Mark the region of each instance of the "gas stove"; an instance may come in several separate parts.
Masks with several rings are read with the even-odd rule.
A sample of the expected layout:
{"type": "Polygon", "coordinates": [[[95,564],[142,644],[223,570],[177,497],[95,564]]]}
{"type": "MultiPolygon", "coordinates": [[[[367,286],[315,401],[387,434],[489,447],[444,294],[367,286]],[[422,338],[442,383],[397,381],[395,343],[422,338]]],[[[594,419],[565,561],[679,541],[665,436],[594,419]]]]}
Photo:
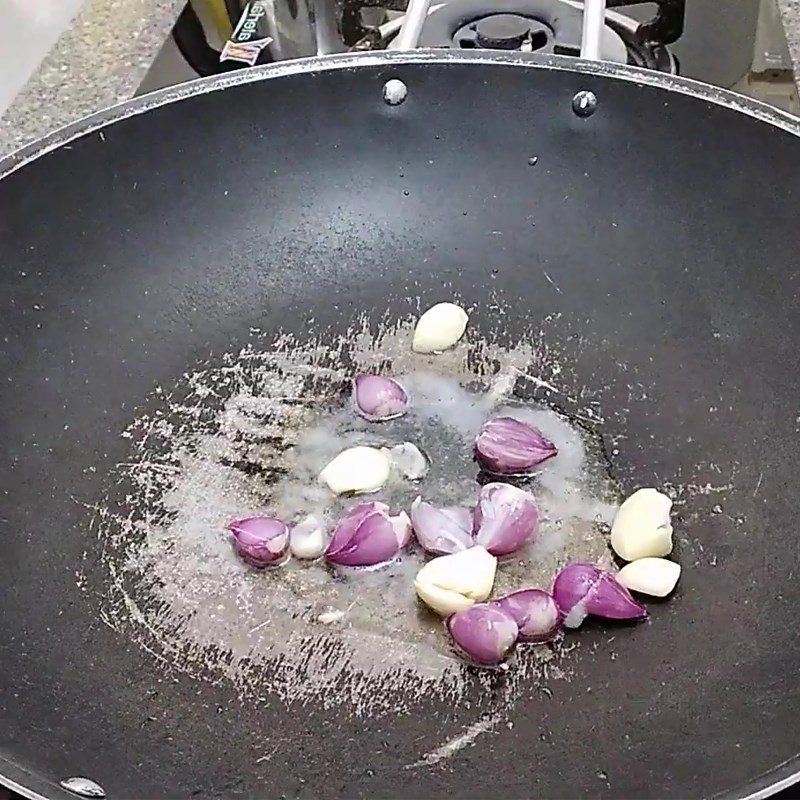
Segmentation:
{"type": "MultiPolygon", "coordinates": [[[[654,3],[608,0],[599,53],[601,60],[633,64],[669,73],[677,73],[754,96],[795,113],[800,112],[787,46],[775,0],[738,0],[734,3],[720,3],[716,0],[664,0],[654,3]]],[[[148,90],[192,77],[299,57],[357,50],[395,49],[398,45],[397,35],[404,19],[407,0],[315,0],[312,13],[307,0],[191,0],[172,34],[182,55],[170,53],[176,47],[171,41],[142,87],[148,90]],[[175,63],[183,63],[184,72],[175,69],[175,63]]],[[[432,48],[513,50],[578,56],[581,42],[582,0],[433,0],[420,33],[420,46],[432,48]]]]}

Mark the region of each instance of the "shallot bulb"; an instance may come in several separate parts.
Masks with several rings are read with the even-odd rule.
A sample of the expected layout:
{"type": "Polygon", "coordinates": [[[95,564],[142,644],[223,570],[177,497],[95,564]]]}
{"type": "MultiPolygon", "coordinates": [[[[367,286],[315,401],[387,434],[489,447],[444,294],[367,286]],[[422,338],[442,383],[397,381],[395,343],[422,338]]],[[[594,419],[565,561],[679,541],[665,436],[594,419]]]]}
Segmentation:
{"type": "Polygon", "coordinates": [[[262,568],[276,566],[284,562],[288,556],[289,538],[289,527],[279,519],[268,517],[251,517],[232,522],[229,527],[233,538],[234,549],[241,558],[253,567],[262,568]]]}
{"type": "Polygon", "coordinates": [[[495,556],[507,555],[518,550],[533,539],[538,531],[539,519],[539,508],[532,494],[509,484],[499,483],[489,483],[482,488],[474,513],[473,528],[475,543],[483,546],[495,556]]]}
{"type": "Polygon", "coordinates": [[[408,396],[401,384],[390,378],[373,375],[358,375],[353,380],[353,390],[354,406],[357,413],[369,421],[384,421],[402,416],[406,411],[408,404],[408,396]]]}
{"type": "Polygon", "coordinates": [[[337,526],[325,553],[326,558],[334,564],[346,566],[372,566],[391,560],[408,542],[411,535],[411,524],[407,515],[403,512],[393,516],[389,512],[389,506],[379,502],[360,504],[351,509],[347,516],[337,526]]]}
{"type": "Polygon", "coordinates": [[[439,508],[423,501],[421,497],[417,497],[411,506],[411,523],[417,539],[426,551],[436,554],[448,554],[467,549],[472,546],[472,513],[469,509],[460,507],[447,507],[439,508]]]}
{"type": "Polygon", "coordinates": [[[647,617],[647,610],[634,599],[626,588],[610,573],[591,563],[574,562],[563,568],[557,575],[554,582],[552,595],[564,616],[564,627],[577,628],[588,615],[621,620],[639,620],[647,617]]]}
{"type": "Polygon", "coordinates": [[[557,447],[536,428],[512,417],[505,416],[492,419],[485,423],[475,441],[475,455],[483,469],[490,473],[500,475],[521,475],[531,473],[536,467],[557,454],[557,447]]]}
{"type": "Polygon", "coordinates": [[[542,589],[525,589],[510,594],[494,602],[512,616],[516,622],[519,629],[519,641],[538,643],[550,641],[558,634],[563,622],[563,615],[552,595],[542,589]]]}
{"type": "Polygon", "coordinates": [[[447,622],[448,629],[454,641],[467,658],[476,664],[484,666],[492,666],[500,663],[516,642],[518,634],[518,627],[513,616],[496,603],[480,603],[452,615],[447,622]]]}

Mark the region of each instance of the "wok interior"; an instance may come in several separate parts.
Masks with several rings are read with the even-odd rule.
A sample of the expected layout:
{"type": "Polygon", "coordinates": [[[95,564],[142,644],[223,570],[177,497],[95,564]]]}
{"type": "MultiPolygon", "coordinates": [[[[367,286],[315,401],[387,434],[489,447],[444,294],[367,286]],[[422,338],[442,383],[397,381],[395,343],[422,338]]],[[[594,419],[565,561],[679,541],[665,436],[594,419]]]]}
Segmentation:
{"type": "Polygon", "coordinates": [[[516,67],[487,61],[336,70],[258,82],[188,98],[115,123],[38,159],[0,182],[0,260],[5,308],[0,399],[7,491],[0,498],[8,578],[0,588],[0,632],[4,657],[1,715],[7,759],[47,781],[86,773],[113,795],[255,794],[268,785],[287,795],[391,794],[401,782],[408,795],[506,793],[704,796],[741,786],[795,755],[796,666],[793,500],[797,490],[796,420],[798,319],[794,307],[799,232],[793,217],[800,149],[791,134],[698,99],[597,76],[516,67]],[[202,361],[216,362],[253,339],[253,330],[334,337],[346,331],[363,312],[374,327],[454,296],[472,309],[473,330],[511,343],[538,331],[541,346],[558,355],[557,392],[536,395],[572,414],[590,397],[598,415],[591,427],[607,442],[614,476],[625,488],[668,484],[676,493],[681,589],[671,603],[652,607],[652,625],[614,629],[591,627],[579,634],[569,679],[529,687],[525,702],[503,707],[503,674],[477,686],[471,703],[399,692],[395,714],[363,718],[345,705],[285,707],[268,689],[243,704],[231,684],[184,673],[180,653],[145,652],[128,631],[102,624],[109,580],[87,521],[130,445],[119,435],[144,408],[156,385],[169,387],[202,361]],[[492,733],[434,767],[404,768],[483,719],[492,733]],[[579,88],[593,88],[602,103],[594,118],[576,119],[568,101],[579,88]],[[380,101],[382,81],[397,74],[410,86],[407,103],[391,109],[380,101]]]}

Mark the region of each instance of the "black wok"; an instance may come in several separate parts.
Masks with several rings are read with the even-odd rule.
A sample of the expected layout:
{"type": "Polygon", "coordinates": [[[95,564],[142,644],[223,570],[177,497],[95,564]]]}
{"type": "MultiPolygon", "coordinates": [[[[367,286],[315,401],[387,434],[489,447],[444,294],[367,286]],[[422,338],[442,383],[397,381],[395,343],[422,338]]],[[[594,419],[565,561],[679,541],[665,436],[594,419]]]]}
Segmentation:
{"type": "Polygon", "coordinates": [[[666,797],[759,796],[795,778],[800,748],[797,501],[799,495],[800,151],[797,121],[756,103],[686,81],[630,69],[554,59],[416,53],[309,61],[206,80],[125,103],[0,162],[0,259],[3,580],[0,584],[0,773],[30,796],[60,796],[59,780],[85,774],[115,797],[262,796],[269,797],[666,797]],[[540,386],[535,396],[572,414],[581,395],[594,397],[597,415],[585,422],[606,445],[610,469],[623,488],[672,484],[678,493],[676,530],[685,576],[671,602],[651,605],[652,622],[632,627],[589,626],[573,637],[579,647],[567,657],[570,678],[521,687],[513,707],[502,707],[504,675],[477,679],[459,703],[408,686],[395,714],[358,715],[347,703],[286,705],[271,693],[268,674],[259,691],[244,698],[213,666],[225,653],[207,653],[208,668],[185,669],[186,655],[134,637],[135,620],[109,623],[110,580],[94,521],[131,446],[120,434],[149,405],[156,386],[173,387],[185,371],[245,346],[255,328],[304,336],[342,334],[362,311],[390,321],[455,295],[472,308],[471,334],[518,338],[548,316],[543,342],[560,349],[564,368],[555,393],[540,386]],[[419,759],[485,719],[496,719],[472,744],[430,765],[419,759]],[[384,105],[381,86],[392,76],[406,81],[410,94],[400,106],[384,105]],[[587,119],[572,113],[572,96],[583,88],[596,92],[599,110],[587,119]]]}

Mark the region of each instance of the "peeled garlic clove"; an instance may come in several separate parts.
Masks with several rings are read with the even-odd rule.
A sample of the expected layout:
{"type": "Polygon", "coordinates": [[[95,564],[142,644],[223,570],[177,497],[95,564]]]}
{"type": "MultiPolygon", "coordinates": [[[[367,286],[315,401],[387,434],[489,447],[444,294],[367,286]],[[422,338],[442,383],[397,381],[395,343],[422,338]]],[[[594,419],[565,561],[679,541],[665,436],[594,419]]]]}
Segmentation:
{"type": "Polygon", "coordinates": [[[528,474],[545,461],[555,456],[558,452],[556,446],[535,427],[511,417],[497,417],[485,423],[475,441],[475,449],[476,457],[482,468],[488,472],[499,475],[513,475],[528,474]]]}
{"type": "Polygon", "coordinates": [[[631,561],[647,557],[661,557],[669,554],[672,549],[672,535],[673,529],[670,522],[670,511],[673,503],[669,497],[653,488],[645,488],[637,491],[625,500],[617,513],[612,525],[610,539],[613,550],[624,560],[631,561]]]}
{"type": "Polygon", "coordinates": [[[486,600],[491,592],[497,567],[497,559],[482,547],[476,546],[467,550],[433,559],[422,567],[415,578],[415,588],[420,599],[442,616],[446,616],[469,607],[476,601],[486,600]]]}
{"type": "Polygon", "coordinates": [[[333,563],[345,566],[373,566],[391,560],[408,542],[411,535],[411,521],[403,511],[394,516],[390,515],[388,506],[379,502],[360,504],[354,507],[335,529],[332,539],[325,553],[326,558],[333,563]]]}
{"type": "Polygon", "coordinates": [[[293,556],[302,559],[314,559],[320,557],[324,552],[326,545],[324,527],[314,515],[309,515],[292,528],[290,535],[290,549],[293,556]]]}
{"type": "Polygon", "coordinates": [[[518,633],[517,625],[513,617],[498,605],[493,603],[481,603],[454,614],[448,621],[447,626],[454,641],[469,660],[478,665],[491,666],[500,663],[516,641],[518,633]]]}
{"type": "Polygon", "coordinates": [[[448,617],[452,614],[471,607],[474,603],[473,599],[452,590],[445,589],[432,583],[427,583],[424,579],[420,581],[415,579],[415,589],[419,598],[434,611],[444,617],[448,617]]]}
{"type": "Polygon", "coordinates": [[[539,508],[532,494],[509,484],[501,483],[491,483],[484,486],[481,490],[478,503],[475,509],[473,527],[475,543],[484,547],[491,553],[497,556],[510,554],[518,550],[533,539],[538,531],[539,521],[539,508]]]}
{"type": "Polygon", "coordinates": [[[388,456],[390,460],[405,477],[410,480],[419,480],[427,474],[429,467],[428,461],[422,452],[412,442],[406,442],[387,448],[382,448],[382,451],[388,456]]]}
{"type": "Polygon", "coordinates": [[[417,353],[437,353],[445,350],[455,345],[465,332],[468,320],[468,315],[462,308],[452,303],[446,302],[435,305],[422,314],[417,323],[414,333],[412,348],[417,353]]]}
{"type": "Polygon", "coordinates": [[[326,611],[318,615],[317,621],[324,625],[332,625],[341,622],[345,616],[345,612],[340,610],[326,611]]]}
{"type": "Polygon", "coordinates": [[[374,492],[381,488],[389,478],[391,464],[387,455],[377,448],[358,446],[343,451],[332,460],[320,473],[319,480],[324,483],[336,494],[357,494],[374,492]]]}
{"type": "Polygon", "coordinates": [[[656,597],[665,597],[673,591],[681,574],[681,568],[679,564],[662,558],[646,557],[632,562],[623,567],[616,575],[617,581],[630,590],[656,597]]]}
{"type": "Polygon", "coordinates": [[[251,517],[232,522],[229,527],[233,538],[234,548],[239,556],[247,563],[257,568],[276,566],[284,562],[288,556],[289,536],[289,528],[280,520],[269,517],[251,517]]]}
{"type": "Polygon", "coordinates": [[[384,421],[401,416],[405,413],[408,403],[408,396],[404,388],[395,380],[381,376],[371,375],[358,375],[353,380],[353,392],[355,411],[369,421],[384,421]]]}

